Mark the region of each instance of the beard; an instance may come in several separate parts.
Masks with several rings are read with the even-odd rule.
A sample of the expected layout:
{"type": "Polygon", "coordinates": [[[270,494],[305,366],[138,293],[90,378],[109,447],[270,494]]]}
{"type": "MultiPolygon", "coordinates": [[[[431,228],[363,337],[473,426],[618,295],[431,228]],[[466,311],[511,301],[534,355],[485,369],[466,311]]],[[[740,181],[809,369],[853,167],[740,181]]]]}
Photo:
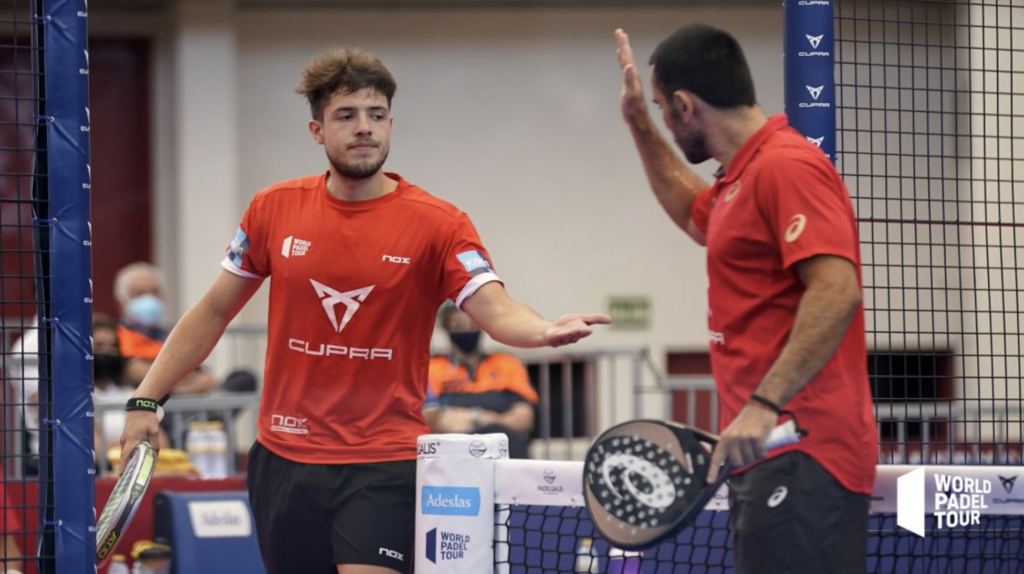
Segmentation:
{"type": "Polygon", "coordinates": [[[712,157],[708,151],[706,136],[697,130],[695,130],[686,137],[675,136],[675,140],[677,144],[683,152],[689,163],[696,165],[704,162],[712,157]]]}
{"type": "Polygon", "coordinates": [[[389,154],[389,147],[385,147],[379,160],[375,161],[371,160],[351,161],[347,162],[334,157],[328,152],[327,155],[329,161],[337,173],[346,179],[359,180],[371,177],[380,171],[389,154]]]}
{"type": "Polygon", "coordinates": [[[670,116],[672,120],[671,132],[677,145],[683,153],[689,163],[696,165],[708,160],[712,157],[708,151],[706,135],[700,129],[693,125],[689,126],[683,124],[681,116],[674,107],[670,111],[670,116]]]}

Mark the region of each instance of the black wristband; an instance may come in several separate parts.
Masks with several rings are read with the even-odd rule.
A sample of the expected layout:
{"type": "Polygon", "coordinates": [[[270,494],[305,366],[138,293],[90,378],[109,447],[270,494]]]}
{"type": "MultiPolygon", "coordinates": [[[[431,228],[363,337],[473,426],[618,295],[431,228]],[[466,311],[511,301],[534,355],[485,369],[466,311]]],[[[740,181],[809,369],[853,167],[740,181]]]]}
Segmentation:
{"type": "Polygon", "coordinates": [[[125,411],[134,411],[141,410],[156,413],[160,404],[160,402],[153,399],[145,398],[132,398],[127,401],[125,411]]]}
{"type": "Polygon", "coordinates": [[[750,401],[758,403],[766,407],[775,413],[776,415],[781,417],[784,413],[781,407],[775,403],[767,399],[756,394],[751,394],[750,401]]]}

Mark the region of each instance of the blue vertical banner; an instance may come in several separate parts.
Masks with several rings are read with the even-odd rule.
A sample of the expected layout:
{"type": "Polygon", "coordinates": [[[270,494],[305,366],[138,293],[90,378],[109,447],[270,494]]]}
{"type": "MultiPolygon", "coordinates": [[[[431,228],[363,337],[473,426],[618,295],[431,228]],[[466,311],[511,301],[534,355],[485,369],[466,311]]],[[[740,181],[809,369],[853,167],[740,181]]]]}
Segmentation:
{"type": "Polygon", "coordinates": [[[792,126],[820,148],[832,161],[836,162],[836,90],[834,70],[834,13],[833,0],[784,0],[784,8],[785,110],[792,126]]]}
{"type": "Polygon", "coordinates": [[[59,574],[96,573],[95,512],[95,475],[93,449],[92,354],[91,330],[92,310],[89,138],[90,124],[88,101],[89,60],[87,38],[87,0],[48,0],[43,2],[45,66],[48,183],[50,196],[51,294],[52,368],[52,419],[48,421],[53,433],[54,526],[56,570],[59,574]]]}

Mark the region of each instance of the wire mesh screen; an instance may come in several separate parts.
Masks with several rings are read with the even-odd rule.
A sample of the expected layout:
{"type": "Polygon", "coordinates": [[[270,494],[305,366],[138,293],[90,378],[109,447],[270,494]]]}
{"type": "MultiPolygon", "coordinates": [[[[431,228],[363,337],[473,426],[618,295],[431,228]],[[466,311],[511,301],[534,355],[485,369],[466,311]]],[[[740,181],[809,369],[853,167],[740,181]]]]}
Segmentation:
{"type": "Polygon", "coordinates": [[[835,3],[838,165],[853,198],[861,235],[870,369],[880,429],[882,463],[1021,464],[1024,423],[1022,415],[1022,286],[1024,282],[1024,202],[1013,194],[1024,171],[1024,10],[1019,0],[902,1],[871,2],[840,0],[835,3]]]}
{"type": "MultiPolygon", "coordinates": [[[[0,494],[0,560],[6,568],[34,572],[36,563],[23,560],[23,555],[35,556],[41,513],[45,518],[45,511],[39,507],[39,485],[40,420],[47,418],[46,410],[48,387],[46,383],[48,326],[39,324],[37,318],[47,304],[48,283],[45,273],[47,234],[43,223],[48,217],[46,166],[46,133],[40,118],[45,114],[42,30],[38,3],[22,0],[8,0],[0,16],[0,336],[0,376],[3,382],[0,415],[2,475],[0,494]]],[[[41,559],[47,559],[49,550],[41,550],[41,559]]]]}

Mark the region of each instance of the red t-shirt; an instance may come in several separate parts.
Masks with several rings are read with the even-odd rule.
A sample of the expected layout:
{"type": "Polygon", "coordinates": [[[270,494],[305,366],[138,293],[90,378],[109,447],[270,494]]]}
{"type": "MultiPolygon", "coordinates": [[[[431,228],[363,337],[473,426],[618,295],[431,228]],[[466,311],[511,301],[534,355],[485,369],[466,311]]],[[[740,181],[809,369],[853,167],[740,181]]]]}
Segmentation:
{"type": "Polygon", "coordinates": [[[299,462],[332,464],[416,459],[416,437],[429,431],[420,412],[426,391],[429,347],[438,308],[448,298],[460,305],[482,285],[497,278],[475,229],[465,213],[392,174],[387,175],[400,182],[397,190],[370,201],[344,202],[328,194],[325,174],[280,183],[254,196],[222,266],[232,273],[251,278],[271,277],[266,365],[259,420],[259,441],[278,455],[299,462]]]}
{"type": "MultiPolygon", "coordinates": [[[[715,184],[697,196],[691,207],[692,220],[707,237],[709,287],[709,332],[712,366],[720,397],[721,419],[727,426],[747,402],[787,343],[804,289],[793,265],[815,255],[839,256],[855,263],[860,283],[861,269],[858,232],[851,202],[839,174],[820,150],[788,125],[785,115],[776,115],[740,148],[725,174],[720,174],[715,184]]],[[[799,444],[775,451],[774,455],[797,449],[810,455],[852,492],[872,493],[877,457],[877,434],[868,379],[864,314],[860,307],[837,351],[815,377],[785,406],[810,433],[799,444]]]]}

